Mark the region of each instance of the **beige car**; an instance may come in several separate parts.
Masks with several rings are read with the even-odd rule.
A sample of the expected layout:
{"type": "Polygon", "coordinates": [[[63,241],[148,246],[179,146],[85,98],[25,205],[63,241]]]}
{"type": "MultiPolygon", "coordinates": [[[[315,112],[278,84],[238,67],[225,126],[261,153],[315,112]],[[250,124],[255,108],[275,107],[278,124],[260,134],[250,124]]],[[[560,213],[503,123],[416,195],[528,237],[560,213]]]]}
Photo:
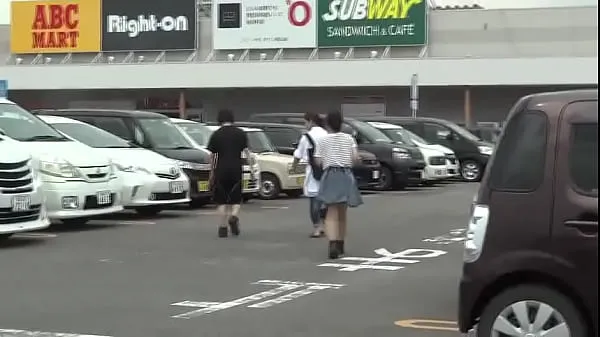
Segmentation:
{"type": "MultiPolygon", "coordinates": [[[[299,164],[295,172],[291,171],[293,157],[289,155],[280,154],[263,131],[259,129],[242,127],[241,129],[248,133],[249,148],[257,162],[257,169],[260,170],[260,177],[256,191],[261,199],[276,199],[282,192],[292,197],[300,197],[303,192],[305,165],[299,164]]],[[[200,146],[206,146],[211,133],[218,129],[220,126],[211,126],[192,121],[172,118],[172,121],[200,146]],[[196,124],[202,128],[194,128],[196,132],[191,132],[190,123],[196,124]]]]}
{"type": "MultiPolygon", "coordinates": [[[[195,147],[205,149],[210,135],[214,130],[203,124],[194,121],[174,118],[170,120],[179,128],[182,133],[195,147]]],[[[252,154],[252,156],[243,167],[243,187],[242,192],[245,200],[249,199],[253,196],[259,193],[260,181],[260,167],[257,155],[252,154]]]]}

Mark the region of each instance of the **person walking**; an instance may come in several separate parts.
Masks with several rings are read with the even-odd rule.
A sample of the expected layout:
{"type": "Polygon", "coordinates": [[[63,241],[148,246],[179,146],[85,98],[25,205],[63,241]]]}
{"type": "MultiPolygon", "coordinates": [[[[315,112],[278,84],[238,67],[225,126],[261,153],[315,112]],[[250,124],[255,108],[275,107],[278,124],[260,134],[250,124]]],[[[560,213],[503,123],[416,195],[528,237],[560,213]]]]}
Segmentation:
{"type": "Polygon", "coordinates": [[[329,243],[328,255],[330,259],[336,259],[345,253],[345,242],[347,227],[347,207],[357,207],[363,203],[362,198],[352,171],[352,167],[359,159],[356,141],[351,135],[341,132],[343,117],[340,111],[332,111],[327,114],[326,121],[329,133],[318,141],[315,156],[324,171],[320,181],[320,186],[317,199],[326,206],[325,228],[329,243]]]}
{"type": "Polygon", "coordinates": [[[221,218],[221,221],[218,228],[218,236],[223,238],[228,236],[228,224],[233,236],[240,236],[239,219],[239,213],[242,201],[242,179],[243,169],[242,152],[248,159],[250,156],[247,135],[243,130],[233,125],[234,121],[234,116],[232,110],[219,110],[217,120],[221,127],[212,134],[209,140],[207,148],[211,153],[211,158],[212,168],[210,174],[211,189],[213,193],[213,201],[217,206],[217,211],[221,218]]]}
{"type": "Polygon", "coordinates": [[[294,158],[291,170],[295,171],[299,162],[306,163],[305,176],[303,190],[304,194],[309,200],[309,211],[310,217],[313,227],[313,231],[310,238],[318,238],[324,236],[324,230],[322,222],[323,217],[323,205],[317,198],[320,184],[319,181],[321,177],[321,167],[315,167],[315,159],[316,143],[329,133],[323,128],[323,121],[319,114],[312,112],[306,112],[304,115],[305,125],[308,132],[302,136],[294,153],[294,158]]]}

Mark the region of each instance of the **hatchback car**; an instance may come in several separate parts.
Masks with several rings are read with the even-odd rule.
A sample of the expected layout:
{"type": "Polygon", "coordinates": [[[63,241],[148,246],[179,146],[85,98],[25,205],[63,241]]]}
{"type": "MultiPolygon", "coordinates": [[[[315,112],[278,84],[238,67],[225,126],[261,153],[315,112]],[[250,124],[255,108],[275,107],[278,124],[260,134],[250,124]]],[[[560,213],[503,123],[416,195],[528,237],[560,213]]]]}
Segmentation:
{"type": "Polygon", "coordinates": [[[598,94],[597,90],[578,90],[531,95],[520,99],[509,114],[508,121],[490,162],[472,206],[465,242],[463,269],[459,292],[459,329],[463,334],[474,330],[481,337],[501,337],[508,336],[539,337],[543,336],[580,337],[597,336],[598,312],[598,94]]]}

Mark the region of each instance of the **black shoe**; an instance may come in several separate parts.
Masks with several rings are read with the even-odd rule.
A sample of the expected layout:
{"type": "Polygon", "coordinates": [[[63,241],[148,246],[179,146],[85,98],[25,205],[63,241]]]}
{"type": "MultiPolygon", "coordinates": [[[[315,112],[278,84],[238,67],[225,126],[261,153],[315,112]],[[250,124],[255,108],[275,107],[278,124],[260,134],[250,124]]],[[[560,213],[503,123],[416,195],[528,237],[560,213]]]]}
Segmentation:
{"type": "Polygon", "coordinates": [[[239,221],[239,217],[235,216],[231,216],[228,221],[231,231],[231,233],[235,236],[239,236],[240,234],[239,221]]]}
{"type": "Polygon", "coordinates": [[[337,248],[341,256],[345,254],[344,240],[338,240],[337,243],[337,248]]]}
{"type": "Polygon", "coordinates": [[[219,227],[218,230],[218,237],[220,238],[224,238],[228,237],[228,231],[227,227],[219,227]]]}
{"type": "Polygon", "coordinates": [[[329,259],[338,259],[339,257],[339,253],[337,241],[329,241],[329,251],[328,253],[329,259]]]}

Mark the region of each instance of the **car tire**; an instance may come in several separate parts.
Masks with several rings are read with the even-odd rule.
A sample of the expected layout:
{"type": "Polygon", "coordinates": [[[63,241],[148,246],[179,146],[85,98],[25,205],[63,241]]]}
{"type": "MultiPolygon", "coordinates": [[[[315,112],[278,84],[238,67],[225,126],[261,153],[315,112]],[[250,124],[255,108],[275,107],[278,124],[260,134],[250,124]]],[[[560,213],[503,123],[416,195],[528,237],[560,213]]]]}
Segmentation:
{"type": "Polygon", "coordinates": [[[79,218],[75,218],[63,219],[60,220],[62,224],[69,226],[82,226],[86,224],[89,220],[89,218],[83,217],[79,218]]]}
{"type": "Polygon", "coordinates": [[[477,182],[481,181],[483,173],[483,166],[478,162],[474,160],[466,160],[460,163],[460,172],[461,176],[464,181],[471,182],[477,182]]]}
{"type": "Polygon", "coordinates": [[[261,199],[266,200],[272,200],[277,198],[281,192],[281,185],[278,178],[274,174],[268,173],[261,173],[261,183],[259,189],[259,195],[261,199]]]}
{"type": "Polygon", "coordinates": [[[382,166],[380,172],[380,181],[375,187],[376,190],[383,191],[392,189],[394,185],[394,179],[393,174],[391,169],[385,166],[382,166]]]}
{"type": "Polygon", "coordinates": [[[285,191],[286,196],[287,195],[291,198],[298,198],[302,196],[303,194],[303,190],[287,190],[289,191],[285,191]]]}
{"type": "MultiPolygon", "coordinates": [[[[508,326],[512,325],[518,328],[519,324],[512,310],[512,306],[527,302],[526,308],[532,310],[526,310],[527,316],[527,320],[532,324],[535,320],[537,312],[535,308],[544,305],[553,310],[553,314],[542,324],[541,328],[545,329],[546,331],[562,321],[566,324],[571,337],[588,336],[585,320],[576,305],[567,297],[558,291],[544,286],[531,284],[532,285],[523,285],[508,289],[494,297],[484,309],[477,330],[477,337],[487,337],[494,336],[493,332],[496,320],[506,321],[508,326]]],[[[531,336],[542,336],[543,334],[532,330],[531,336]]]]}
{"type": "Polygon", "coordinates": [[[189,207],[194,209],[196,208],[200,208],[210,203],[210,198],[193,198],[189,203],[189,207]]]}
{"type": "Polygon", "coordinates": [[[155,206],[147,206],[143,207],[136,207],[135,210],[139,215],[144,216],[155,216],[159,214],[163,209],[159,207],[155,206]]]}

